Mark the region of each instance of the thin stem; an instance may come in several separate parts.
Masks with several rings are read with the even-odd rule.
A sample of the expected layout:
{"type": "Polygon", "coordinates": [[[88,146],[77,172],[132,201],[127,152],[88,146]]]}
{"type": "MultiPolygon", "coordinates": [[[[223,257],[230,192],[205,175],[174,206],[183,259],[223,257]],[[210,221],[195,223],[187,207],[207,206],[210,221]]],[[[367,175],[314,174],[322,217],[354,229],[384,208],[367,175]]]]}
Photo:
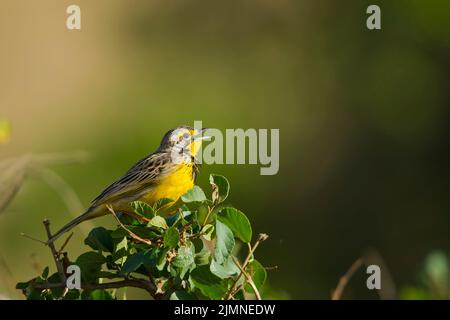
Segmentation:
{"type": "Polygon", "coordinates": [[[331,299],[332,300],[339,300],[343,294],[344,290],[350,279],[354,274],[363,264],[363,260],[362,258],[358,258],[351,266],[348,270],[340,279],[336,288],[332,294],[331,299]]]}
{"type": "Polygon", "coordinates": [[[243,268],[240,264],[238,260],[233,256],[233,260],[240,270],[246,279],[247,283],[251,286],[255,294],[257,300],[262,300],[261,297],[260,293],[251,277],[248,274],[243,268]]]}
{"type": "Polygon", "coordinates": [[[205,226],[212,212],[213,211],[211,207],[208,206],[208,212],[203,222],[202,226],[205,226]]]}
{"type": "MultiPolygon", "coordinates": [[[[261,233],[258,238],[253,247],[248,246],[250,247],[250,248],[249,252],[242,266],[243,271],[244,270],[245,270],[254,252],[260,243],[268,238],[268,234],[261,233]]],[[[233,284],[230,289],[227,293],[225,297],[226,301],[232,298],[237,291],[236,289],[238,285],[238,282],[243,274],[242,270],[241,270],[240,274],[235,279],[233,284]]]]}
{"type": "Polygon", "coordinates": [[[134,233],[123,224],[117,216],[114,210],[111,206],[107,205],[107,208],[113,215],[122,228],[128,232],[132,238],[133,238],[148,245],[152,245],[152,244],[151,240],[142,238],[134,233]]]}
{"type": "MultiPolygon", "coordinates": [[[[66,276],[63,265],[60,259],[59,258],[59,254],[55,247],[54,243],[49,241],[48,245],[52,253],[60,278],[63,283],[66,283],[66,276]]],[[[45,227],[48,239],[52,239],[52,235],[50,229],[50,222],[47,218],[43,222],[43,223],[45,227]]]]}
{"type": "Polygon", "coordinates": [[[60,249],[59,252],[60,254],[63,251],[72,237],[74,233],[72,231],[69,236],[66,239],[60,249]]]}
{"type": "MultiPolygon", "coordinates": [[[[109,289],[114,289],[126,287],[134,287],[143,289],[149,292],[153,298],[157,299],[159,297],[155,293],[157,288],[150,281],[142,280],[135,280],[127,279],[125,280],[117,281],[105,283],[93,284],[82,284],[81,287],[84,290],[109,289]]],[[[33,287],[37,289],[46,289],[61,288],[65,288],[66,284],[63,282],[61,283],[45,283],[33,284],[33,287]]]]}
{"type": "Polygon", "coordinates": [[[44,241],[42,241],[38,239],[28,235],[22,232],[20,235],[31,240],[38,242],[45,245],[48,244],[44,241]]]}

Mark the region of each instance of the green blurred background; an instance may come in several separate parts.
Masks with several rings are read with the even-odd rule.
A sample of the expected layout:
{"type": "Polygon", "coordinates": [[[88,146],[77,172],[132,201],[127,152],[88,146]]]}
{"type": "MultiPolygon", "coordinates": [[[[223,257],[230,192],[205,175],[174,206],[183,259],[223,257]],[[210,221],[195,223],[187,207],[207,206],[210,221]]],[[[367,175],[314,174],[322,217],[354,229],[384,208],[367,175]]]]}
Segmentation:
{"type": "MultiPolygon", "coordinates": [[[[78,0],[82,16],[82,31],[70,31],[65,28],[66,9],[73,1],[43,1],[8,0],[0,2],[0,117],[11,125],[11,141],[0,145],[0,159],[31,153],[36,154],[85,150],[92,156],[85,163],[50,166],[75,190],[85,207],[108,184],[119,176],[133,163],[156,148],[163,134],[172,127],[202,119],[204,126],[220,128],[280,128],[280,172],[274,176],[259,176],[259,166],[241,165],[204,165],[198,184],[206,188],[209,172],[224,174],[232,184],[230,202],[245,212],[253,222],[255,232],[267,232],[271,237],[258,250],[258,259],[268,266],[278,266],[278,270],[269,272],[270,297],[300,299],[328,299],[339,278],[355,260],[369,249],[376,250],[389,270],[400,297],[423,297],[414,293],[423,285],[426,256],[433,251],[443,282],[448,281],[446,257],[450,247],[449,120],[450,90],[450,1],[305,1],[283,0],[180,1],[78,0]],[[370,3],[381,6],[382,30],[370,32],[366,27],[366,8],[370,3]]],[[[59,196],[35,174],[30,174],[14,201],[0,216],[0,296],[21,298],[13,283],[36,276],[36,265],[52,265],[48,248],[21,236],[20,231],[44,240],[43,217],[51,218],[54,230],[72,217],[59,196]]],[[[377,294],[365,289],[365,271],[359,271],[346,289],[345,297],[358,299],[377,298],[377,294]]],[[[68,248],[73,256],[87,249],[82,243],[84,227],[78,229],[68,248]]],[[[115,221],[105,216],[93,223],[111,226],[115,221]]],[[[130,297],[143,297],[139,291],[130,297]]]]}

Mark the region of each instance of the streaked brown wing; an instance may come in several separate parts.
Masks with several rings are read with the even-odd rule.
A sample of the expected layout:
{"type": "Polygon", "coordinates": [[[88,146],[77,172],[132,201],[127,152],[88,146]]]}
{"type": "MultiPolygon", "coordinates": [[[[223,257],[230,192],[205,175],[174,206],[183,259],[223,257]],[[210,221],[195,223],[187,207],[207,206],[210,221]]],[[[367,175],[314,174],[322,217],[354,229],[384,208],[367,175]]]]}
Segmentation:
{"type": "Polygon", "coordinates": [[[91,206],[95,207],[104,203],[110,202],[118,198],[127,196],[131,196],[138,193],[144,189],[151,187],[165,168],[169,160],[166,154],[162,153],[154,153],[139,161],[134,165],[119,179],[110,185],[97,197],[93,200],[91,206]]]}

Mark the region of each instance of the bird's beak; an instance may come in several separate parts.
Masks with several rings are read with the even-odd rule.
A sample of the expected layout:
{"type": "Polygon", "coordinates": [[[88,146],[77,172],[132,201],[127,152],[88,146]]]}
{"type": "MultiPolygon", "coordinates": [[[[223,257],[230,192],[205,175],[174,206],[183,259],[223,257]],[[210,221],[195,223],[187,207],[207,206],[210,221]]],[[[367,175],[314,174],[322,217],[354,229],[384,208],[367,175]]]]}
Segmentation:
{"type": "Polygon", "coordinates": [[[193,136],[193,140],[195,141],[202,140],[207,140],[211,139],[211,136],[203,136],[203,133],[210,128],[202,128],[200,131],[200,132],[193,136]]]}

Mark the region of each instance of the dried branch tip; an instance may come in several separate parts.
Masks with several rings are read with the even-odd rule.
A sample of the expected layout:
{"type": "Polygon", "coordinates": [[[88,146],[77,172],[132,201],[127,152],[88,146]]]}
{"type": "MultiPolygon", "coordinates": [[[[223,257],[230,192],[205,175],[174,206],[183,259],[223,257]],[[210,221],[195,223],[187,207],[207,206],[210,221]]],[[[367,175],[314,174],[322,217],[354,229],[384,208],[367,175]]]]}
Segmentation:
{"type": "Polygon", "coordinates": [[[260,233],[258,239],[258,241],[262,242],[263,241],[267,240],[269,236],[268,235],[264,233],[260,233]]]}

